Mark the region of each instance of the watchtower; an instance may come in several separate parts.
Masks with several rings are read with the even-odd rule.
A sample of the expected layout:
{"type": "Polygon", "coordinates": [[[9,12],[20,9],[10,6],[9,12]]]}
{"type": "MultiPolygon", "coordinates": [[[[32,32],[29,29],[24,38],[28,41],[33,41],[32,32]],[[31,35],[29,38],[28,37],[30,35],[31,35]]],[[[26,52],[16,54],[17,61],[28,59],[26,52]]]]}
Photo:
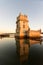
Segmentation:
{"type": "Polygon", "coordinates": [[[16,32],[17,36],[23,37],[25,35],[29,28],[28,23],[28,17],[27,16],[22,14],[21,12],[17,18],[16,25],[16,32]]]}

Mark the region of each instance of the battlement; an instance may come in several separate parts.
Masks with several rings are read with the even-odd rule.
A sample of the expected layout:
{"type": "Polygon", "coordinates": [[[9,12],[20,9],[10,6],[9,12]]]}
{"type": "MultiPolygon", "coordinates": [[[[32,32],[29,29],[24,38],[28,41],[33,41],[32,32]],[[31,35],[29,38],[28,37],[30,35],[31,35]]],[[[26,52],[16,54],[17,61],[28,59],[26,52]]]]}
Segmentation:
{"type": "Polygon", "coordinates": [[[23,15],[21,12],[17,18],[17,22],[16,23],[19,21],[24,21],[28,22],[28,18],[27,15],[23,15]]]}

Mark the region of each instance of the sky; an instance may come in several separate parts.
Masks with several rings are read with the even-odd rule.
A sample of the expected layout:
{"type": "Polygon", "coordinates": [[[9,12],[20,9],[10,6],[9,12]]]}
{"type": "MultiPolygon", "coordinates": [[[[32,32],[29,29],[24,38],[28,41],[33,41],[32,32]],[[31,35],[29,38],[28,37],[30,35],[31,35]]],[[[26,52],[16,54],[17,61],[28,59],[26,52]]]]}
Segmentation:
{"type": "Polygon", "coordinates": [[[30,29],[35,30],[41,29],[43,32],[43,0],[0,0],[0,33],[3,33],[1,32],[6,33],[7,32],[8,33],[12,32],[10,33],[14,32],[12,33],[16,32],[16,20],[18,19],[16,19],[20,12],[21,12],[26,15],[28,16],[29,23],[30,29]]]}

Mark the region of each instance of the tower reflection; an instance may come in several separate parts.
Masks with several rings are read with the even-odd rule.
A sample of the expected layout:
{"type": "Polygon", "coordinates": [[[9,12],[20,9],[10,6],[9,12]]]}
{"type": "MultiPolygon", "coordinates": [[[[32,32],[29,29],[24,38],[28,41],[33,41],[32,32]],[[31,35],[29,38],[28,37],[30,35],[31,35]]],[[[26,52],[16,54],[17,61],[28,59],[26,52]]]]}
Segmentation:
{"type": "Polygon", "coordinates": [[[17,56],[20,63],[21,64],[25,64],[23,65],[27,64],[28,65],[29,64],[29,60],[30,56],[29,58],[30,54],[29,56],[30,52],[30,49],[31,45],[40,43],[40,40],[36,40],[28,39],[16,39],[16,46],[17,56]]]}
{"type": "Polygon", "coordinates": [[[29,47],[30,47],[28,39],[16,39],[17,52],[18,58],[19,56],[20,63],[27,62],[28,61],[29,53],[29,47]]]}

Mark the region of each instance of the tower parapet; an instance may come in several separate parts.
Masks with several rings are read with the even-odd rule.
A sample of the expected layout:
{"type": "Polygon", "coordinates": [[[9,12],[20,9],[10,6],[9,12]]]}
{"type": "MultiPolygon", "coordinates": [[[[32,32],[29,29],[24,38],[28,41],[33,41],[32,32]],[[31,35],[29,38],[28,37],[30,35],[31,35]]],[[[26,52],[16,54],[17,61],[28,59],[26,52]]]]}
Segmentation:
{"type": "Polygon", "coordinates": [[[17,18],[17,22],[20,21],[25,21],[23,22],[27,21],[28,23],[28,19],[27,15],[24,15],[20,13],[18,17],[17,18]]]}

